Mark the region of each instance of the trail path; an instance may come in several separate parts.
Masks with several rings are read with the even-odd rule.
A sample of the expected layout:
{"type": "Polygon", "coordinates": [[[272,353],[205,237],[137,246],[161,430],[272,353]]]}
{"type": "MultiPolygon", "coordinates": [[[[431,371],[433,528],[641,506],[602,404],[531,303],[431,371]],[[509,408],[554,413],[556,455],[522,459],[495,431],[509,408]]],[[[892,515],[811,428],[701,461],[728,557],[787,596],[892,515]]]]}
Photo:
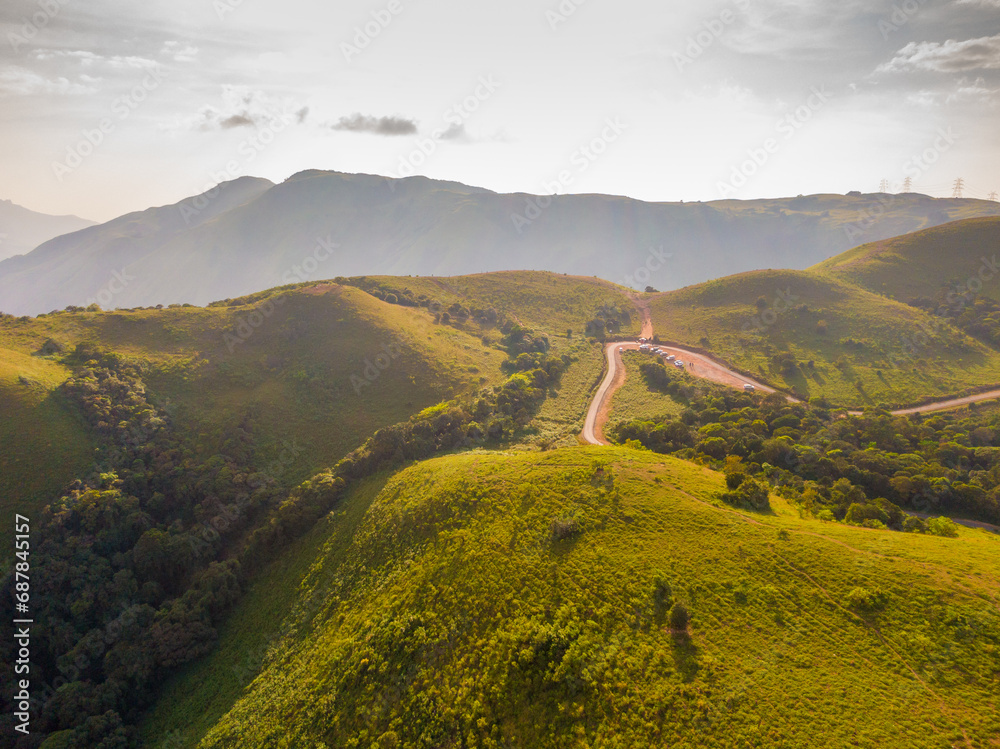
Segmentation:
{"type": "MultiPolygon", "coordinates": [[[[628,341],[608,343],[605,348],[607,371],[589,406],[581,436],[586,443],[596,445],[609,445],[608,441],[604,438],[603,429],[609,417],[614,394],[625,383],[626,375],[621,353],[626,350],[638,350],[640,343],[628,341]]],[[[685,362],[684,369],[691,375],[740,389],[751,383],[758,392],[773,393],[778,391],[732,370],[706,356],[682,347],[661,345],[660,347],[685,362]]],[[[908,415],[946,410],[974,403],[1000,398],[1000,389],[974,395],[955,398],[925,405],[892,411],[892,415],[908,415]]],[[[653,329],[648,303],[636,296],[629,296],[642,315],[641,338],[652,339],[653,329]]],[[[801,402],[791,396],[785,395],[792,402],[801,402]]],[[[852,415],[860,415],[860,411],[848,411],[852,415]]]]}

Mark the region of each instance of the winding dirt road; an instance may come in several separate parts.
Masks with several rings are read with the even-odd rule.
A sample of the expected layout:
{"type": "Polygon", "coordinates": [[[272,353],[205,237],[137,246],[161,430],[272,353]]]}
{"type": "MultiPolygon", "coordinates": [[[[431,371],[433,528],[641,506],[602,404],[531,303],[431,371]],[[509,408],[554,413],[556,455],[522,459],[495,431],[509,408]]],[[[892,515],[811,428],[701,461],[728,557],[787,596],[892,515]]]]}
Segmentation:
{"type": "MultiPolygon", "coordinates": [[[[589,406],[581,436],[584,442],[594,445],[609,445],[603,434],[603,428],[609,419],[613,395],[625,383],[626,375],[621,352],[625,350],[638,350],[640,344],[636,342],[614,342],[606,345],[605,352],[607,371],[589,406]]],[[[752,384],[757,391],[768,393],[778,392],[772,388],[733,371],[705,356],[681,347],[660,345],[661,349],[669,352],[685,362],[685,370],[691,375],[741,389],[747,384],[752,384]]],[[[892,415],[908,415],[946,410],[978,402],[1000,398],[1000,389],[987,392],[909,408],[892,411],[892,415]]],[[[631,297],[642,316],[641,338],[652,339],[653,329],[648,305],[637,297],[631,297]]],[[[800,402],[793,397],[785,395],[792,402],[800,402]]],[[[856,411],[849,411],[853,415],[861,415],[856,411]]]]}

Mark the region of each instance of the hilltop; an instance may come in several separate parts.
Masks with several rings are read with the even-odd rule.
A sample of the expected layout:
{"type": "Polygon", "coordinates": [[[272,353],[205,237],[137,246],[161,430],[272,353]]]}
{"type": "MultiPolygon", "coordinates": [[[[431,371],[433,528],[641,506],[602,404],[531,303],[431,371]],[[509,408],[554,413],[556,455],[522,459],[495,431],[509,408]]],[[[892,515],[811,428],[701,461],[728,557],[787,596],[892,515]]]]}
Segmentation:
{"type": "Polygon", "coordinates": [[[982,296],[1000,302],[1000,270],[996,256],[1000,243],[1000,217],[961,220],[910,234],[865,244],[829,259],[809,269],[813,272],[852,283],[867,290],[907,303],[939,297],[982,296]]]}
{"type": "Polygon", "coordinates": [[[1000,216],[1000,204],[989,201],[936,199],[920,195],[818,195],[784,199],[698,203],[650,203],[617,196],[499,194],[479,188],[416,177],[401,179],[317,171],[301,172],[276,185],[265,180],[242,178],[176,204],[133,214],[48,242],[29,255],[0,263],[0,310],[14,314],[34,314],[95,301],[106,308],[175,303],[205,304],[216,299],[239,296],[285,283],[360,274],[447,276],[516,269],[539,270],[599,277],[636,288],[673,289],[717,277],[720,267],[732,273],[771,267],[804,268],[867,240],[876,240],[970,216],[1000,216]]]}
{"type": "Polygon", "coordinates": [[[997,659],[998,624],[996,539],[981,531],[963,530],[957,539],[881,532],[801,518],[786,502],[772,495],[772,513],[746,513],[717,503],[723,476],[687,462],[636,450],[575,448],[541,454],[478,452],[435,459],[362,484],[281,564],[262,577],[227,626],[219,651],[174,680],[145,728],[145,741],[204,747],[291,745],[486,746],[670,745],[680,747],[750,743],[934,747],[967,740],[982,746],[1000,727],[994,696],[997,659]],[[260,618],[265,592],[279,621],[260,618]]]}

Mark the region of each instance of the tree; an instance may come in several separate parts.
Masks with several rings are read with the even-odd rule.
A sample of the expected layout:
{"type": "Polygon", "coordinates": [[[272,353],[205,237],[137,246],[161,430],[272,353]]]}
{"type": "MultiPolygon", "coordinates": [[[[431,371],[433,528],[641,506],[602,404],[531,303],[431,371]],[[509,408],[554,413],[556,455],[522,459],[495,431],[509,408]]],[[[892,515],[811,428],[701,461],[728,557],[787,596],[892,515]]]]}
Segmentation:
{"type": "Polygon", "coordinates": [[[689,623],[689,612],[683,604],[678,602],[673,605],[670,610],[668,616],[671,629],[681,632],[686,631],[689,623]]]}

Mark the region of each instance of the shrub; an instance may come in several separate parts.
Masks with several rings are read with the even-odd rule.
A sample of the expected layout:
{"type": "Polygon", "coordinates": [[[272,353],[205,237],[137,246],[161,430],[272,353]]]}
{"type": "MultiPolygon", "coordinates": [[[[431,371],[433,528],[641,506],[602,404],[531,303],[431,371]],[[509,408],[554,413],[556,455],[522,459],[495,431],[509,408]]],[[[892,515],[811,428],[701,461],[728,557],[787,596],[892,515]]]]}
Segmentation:
{"type": "Polygon", "coordinates": [[[550,535],[553,540],[558,541],[566,540],[579,535],[582,531],[581,525],[578,516],[573,511],[559,516],[553,519],[550,524],[550,535]]]}
{"type": "Polygon", "coordinates": [[[668,616],[669,623],[672,630],[679,631],[686,631],[689,623],[689,612],[683,604],[678,602],[673,605],[670,609],[668,616]]]}
{"type": "Polygon", "coordinates": [[[845,598],[845,602],[849,608],[862,612],[872,612],[884,609],[888,602],[889,594],[877,587],[874,589],[870,589],[862,587],[857,587],[849,591],[845,598]]]}
{"type": "Polygon", "coordinates": [[[756,511],[770,510],[769,495],[769,487],[755,479],[745,479],[735,490],[724,492],[720,498],[729,505],[742,509],[756,511]]]}
{"type": "Polygon", "coordinates": [[[957,537],[958,533],[957,525],[948,517],[940,516],[942,517],[935,518],[928,520],[926,524],[928,532],[934,535],[952,538],[957,537]]]}

